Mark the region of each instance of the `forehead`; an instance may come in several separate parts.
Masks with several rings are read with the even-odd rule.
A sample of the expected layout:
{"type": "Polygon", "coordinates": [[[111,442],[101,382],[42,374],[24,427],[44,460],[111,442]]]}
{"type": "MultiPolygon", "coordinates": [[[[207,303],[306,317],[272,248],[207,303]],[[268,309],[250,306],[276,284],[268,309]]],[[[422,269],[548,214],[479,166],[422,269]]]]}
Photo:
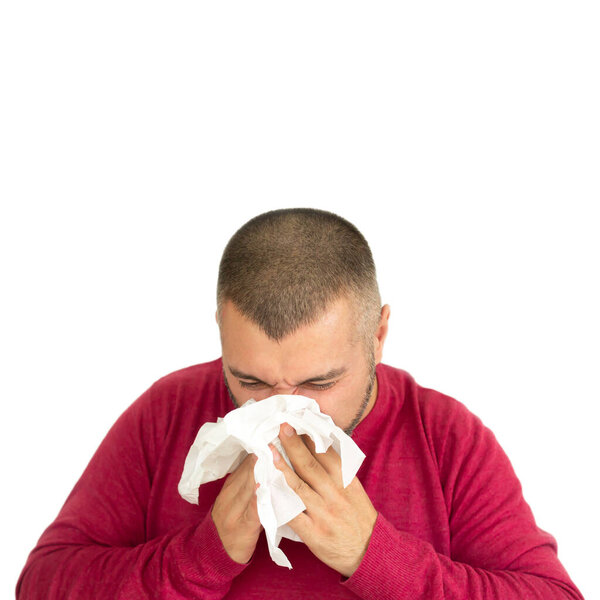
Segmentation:
{"type": "Polygon", "coordinates": [[[231,302],[223,303],[220,326],[223,357],[226,363],[240,370],[268,380],[298,379],[348,365],[357,353],[357,345],[354,334],[355,328],[355,315],[348,300],[342,299],[333,304],[315,323],[302,327],[279,341],[271,339],[254,323],[242,315],[231,302]]]}

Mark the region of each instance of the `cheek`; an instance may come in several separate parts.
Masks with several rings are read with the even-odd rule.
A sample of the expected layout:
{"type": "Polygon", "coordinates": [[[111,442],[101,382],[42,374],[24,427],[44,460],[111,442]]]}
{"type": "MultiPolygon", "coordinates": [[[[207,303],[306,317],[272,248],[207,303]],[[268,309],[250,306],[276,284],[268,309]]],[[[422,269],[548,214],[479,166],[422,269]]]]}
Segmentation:
{"type": "Polygon", "coordinates": [[[273,395],[272,391],[268,389],[259,389],[253,390],[242,387],[238,385],[235,392],[236,397],[239,401],[240,404],[242,404],[248,400],[253,399],[259,401],[264,399],[273,395]]]}
{"type": "Polygon", "coordinates": [[[257,390],[253,392],[246,392],[248,398],[253,398],[258,401],[263,400],[276,394],[273,390],[268,389],[262,390],[257,390]]]}
{"type": "Polygon", "coordinates": [[[331,417],[338,426],[340,421],[346,423],[348,415],[354,415],[356,408],[356,400],[353,395],[352,390],[349,386],[336,386],[337,389],[328,390],[321,392],[306,392],[303,394],[316,400],[319,405],[321,412],[331,417]]]}

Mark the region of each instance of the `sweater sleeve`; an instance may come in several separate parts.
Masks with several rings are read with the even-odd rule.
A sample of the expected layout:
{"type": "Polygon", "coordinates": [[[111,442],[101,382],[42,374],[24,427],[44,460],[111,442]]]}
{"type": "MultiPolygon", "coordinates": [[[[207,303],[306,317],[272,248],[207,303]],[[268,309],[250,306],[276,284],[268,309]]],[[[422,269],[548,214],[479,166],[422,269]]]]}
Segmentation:
{"type": "Polygon", "coordinates": [[[55,520],[43,534],[29,557],[17,584],[16,599],[37,600],[83,600],[99,598],[123,599],[168,598],[188,599],[195,598],[220,599],[227,593],[234,578],[247,567],[232,560],[224,550],[209,512],[195,524],[153,539],[146,539],[146,514],[151,488],[153,466],[160,452],[157,442],[161,437],[160,427],[167,427],[149,413],[151,387],[117,421],[101,444],[55,520]]]}
{"type": "Polygon", "coordinates": [[[451,543],[451,556],[438,553],[431,544],[405,532],[397,530],[383,515],[379,514],[365,555],[358,570],[342,584],[364,599],[459,600],[584,600],[557,558],[555,539],[537,527],[530,509],[523,498],[521,486],[508,459],[490,430],[457,402],[453,413],[444,424],[439,425],[447,430],[437,438],[434,434],[432,446],[438,466],[448,513],[451,543]]]}

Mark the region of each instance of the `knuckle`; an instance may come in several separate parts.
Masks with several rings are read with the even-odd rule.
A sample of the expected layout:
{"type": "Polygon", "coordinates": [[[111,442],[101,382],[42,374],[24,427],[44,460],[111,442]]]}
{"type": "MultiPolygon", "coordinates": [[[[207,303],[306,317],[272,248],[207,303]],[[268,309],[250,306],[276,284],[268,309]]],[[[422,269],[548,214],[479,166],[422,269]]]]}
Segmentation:
{"type": "Polygon", "coordinates": [[[329,514],[333,516],[337,519],[341,519],[343,520],[346,515],[347,517],[349,507],[345,503],[341,502],[337,499],[334,499],[327,502],[326,509],[329,514]]]}
{"type": "Polygon", "coordinates": [[[328,510],[340,517],[350,514],[352,514],[352,505],[343,491],[338,489],[335,493],[330,496],[328,500],[327,505],[328,510]]]}
{"type": "Polygon", "coordinates": [[[297,478],[296,483],[292,486],[295,492],[303,492],[308,489],[308,485],[300,478],[297,478]]]}
{"type": "Polygon", "coordinates": [[[235,528],[237,519],[236,518],[231,512],[229,512],[224,515],[222,515],[222,524],[225,530],[230,531],[234,529],[235,528]]]}
{"type": "Polygon", "coordinates": [[[254,529],[259,523],[258,519],[255,516],[251,510],[246,510],[242,516],[242,521],[245,527],[250,527],[248,528],[254,529]]]}
{"type": "Polygon", "coordinates": [[[321,540],[329,538],[333,533],[334,531],[330,521],[325,521],[325,522],[321,524],[320,529],[320,536],[319,536],[321,540]]]}
{"type": "Polygon", "coordinates": [[[320,465],[319,464],[315,457],[311,454],[309,458],[306,459],[303,465],[303,468],[308,471],[314,471],[318,469],[320,465]]]}

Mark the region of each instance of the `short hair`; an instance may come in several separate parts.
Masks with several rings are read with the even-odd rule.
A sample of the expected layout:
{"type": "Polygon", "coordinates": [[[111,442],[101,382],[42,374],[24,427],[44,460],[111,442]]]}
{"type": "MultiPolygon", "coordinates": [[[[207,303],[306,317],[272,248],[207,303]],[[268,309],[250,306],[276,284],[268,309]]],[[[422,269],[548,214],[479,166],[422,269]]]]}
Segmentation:
{"type": "Polygon", "coordinates": [[[374,335],[380,318],[381,302],[372,253],[366,240],[356,227],[338,215],[322,210],[306,208],[272,210],[251,219],[236,232],[226,246],[220,263],[217,287],[217,304],[219,323],[223,304],[229,299],[245,317],[254,322],[269,338],[279,341],[302,326],[313,324],[339,298],[348,297],[358,312],[356,333],[366,342],[374,335]]]}

